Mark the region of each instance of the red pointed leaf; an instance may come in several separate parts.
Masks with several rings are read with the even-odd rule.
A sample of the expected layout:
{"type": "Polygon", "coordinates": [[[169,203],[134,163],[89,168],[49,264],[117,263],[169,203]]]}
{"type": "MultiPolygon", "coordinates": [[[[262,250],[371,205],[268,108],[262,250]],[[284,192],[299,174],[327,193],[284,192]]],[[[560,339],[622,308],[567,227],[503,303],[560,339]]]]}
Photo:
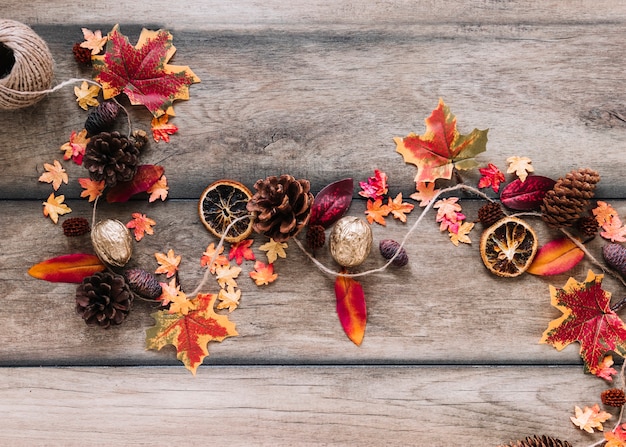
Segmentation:
{"type": "Polygon", "coordinates": [[[127,182],[119,183],[108,191],[106,198],[108,203],[121,202],[126,202],[134,195],[148,190],[160,179],[164,172],[164,168],[162,166],[154,165],[142,165],[138,167],[137,172],[131,181],[127,182]]]}
{"type": "Polygon", "coordinates": [[[97,256],[89,254],[78,253],[74,254],[64,255],[49,259],[34,265],[27,271],[33,277],[53,282],[57,282],[80,283],[86,277],[105,269],[105,265],[101,262],[97,256]]]}
{"type": "Polygon", "coordinates": [[[316,196],[313,205],[309,225],[320,225],[327,229],[343,216],[350,206],[352,199],[354,186],[352,178],[347,178],[332,183],[323,188],[316,196]]]}
{"type": "Polygon", "coordinates": [[[514,210],[530,210],[538,208],[542,202],[545,195],[552,188],[556,182],[549,178],[541,176],[529,176],[523,183],[519,178],[510,183],[502,190],[500,198],[503,205],[514,210]]]}
{"type": "Polygon", "coordinates": [[[555,275],[563,273],[572,268],[584,258],[584,252],[570,239],[565,237],[551,241],[540,248],[527,271],[532,274],[542,276],[555,275]]]}
{"type": "Polygon", "coordinates": [[[365,298],[362,287],[357,281],[349,277],[342,276],[338,276],[335,282],[336,306],[338,316],[345,332],[349,339],[357,345],[360,345],[364,336],[367,315],[365,298]]]}

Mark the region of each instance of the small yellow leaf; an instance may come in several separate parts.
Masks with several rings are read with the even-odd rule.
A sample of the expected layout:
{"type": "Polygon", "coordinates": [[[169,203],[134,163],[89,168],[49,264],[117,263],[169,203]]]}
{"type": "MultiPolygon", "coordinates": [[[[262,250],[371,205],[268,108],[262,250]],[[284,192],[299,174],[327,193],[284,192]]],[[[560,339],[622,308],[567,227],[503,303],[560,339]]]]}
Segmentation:
{"type": "Polygon", "coordinates": [[[54,193],[51,193],[46,202],[43,202],[43,212],[44,216],[49,217],[56,224],[58,221],[58,216],[66,214],[72,211],[66,204],[63,204],[65,198],[64,194],[57,197],[54,196],[54,193]]]}
{"type": "Polygon", "coordinates": [[[83,81],[80,88],[74,86],[74,92],[77,98],[76,100],[79,105],[82,109],[87,110],[89,106],[97,106],[99,103],[97,97],[100,91],[100,87],[96,85],[89,86],[87,82],[83,81]]]}
{"type": "Polygon", "coordinates": [[[515,173],[523,183],[525,181],[529,172],[533,172],[534,170],[531,159],[527,157],[512,156],[506,160],[509,165],[506,173],[515,173]]]}
{"type": "Polygon", "coordinates": [[[259,249],[266,252],[267,257],[270,264],[274,263],[278,257],[286,258],[285,248],[288,248],[288,244],[274,241],[274,239],[270,238],[270,241],[260,246],[259,249]]]}
{"type": "Polygon", "coordinates": [[[55,191],[58,190],[62,183],[67,184],[69,179],[67,173],[58,160],[54,160],[53,164],[44,163],[44,168],[46,171],[37,179],[41,182],[52,183],[53,188],[55,191]]]}

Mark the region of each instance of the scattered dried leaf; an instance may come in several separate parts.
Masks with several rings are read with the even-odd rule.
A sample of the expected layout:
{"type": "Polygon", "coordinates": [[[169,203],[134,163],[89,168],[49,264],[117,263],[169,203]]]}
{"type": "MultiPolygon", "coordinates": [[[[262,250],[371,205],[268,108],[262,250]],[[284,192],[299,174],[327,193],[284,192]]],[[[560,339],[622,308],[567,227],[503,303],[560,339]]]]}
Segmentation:
{"type": "Polygon", "coordinates": [[[388,216],[391,211],[390,207],[387,205],[382,203],[382,199],[376,199],[375,201],[369,200],[367,202],[367,208],[365,212],[368,221],[371,225],[374,221],[375,222],[383,226],[387,226],[384,217],[388,216]]]}
{"type": "Polygon", "coordinates": [[[81,197],[88,197],[88,201],[91,202],[95,201],[95,199],[102,195],[103,192],[106,185],[104,180],[99,181],[95,181],[89,178],[79,178],[78,181],[82,188],[84,189],[81,193],[81,197]]]}
{"type": "Polygon", "coordinates": [[[403,200],[402,193],[398,193],[398,195],[392,200],[390,196],[388,199],[388,206],[393,217],[400,220],[402,222],[406,223],[406,214],[410,213],[413,209],[414,205],[401,201],[403,200]]]}
{"type": "Polygon", "coordinates": [[[249,273],[250,277],[254,280],[257,286],[263,285],[267,285],[273,282],[277,279],[278,275],[274,273],[273,264],[266,264],[260,261],[256,261],[254,265],[254,271],[249,273]]]}
{"type": "Polygon", "coordinates": [[[146,192],[150,195],[149,202],[153,202],[160,198],[163,202],[167,197],[169,188],[167,184],[167,179],[165,175],[162,175],[159,180],[150,187],[146,192]]]}
{"type": "Polygon", "coordinates": [[[251,248],[250,248],[254,241],[253,239],[247,239],[232,244],[229,253],[229,260],[235,259],[236,263],[240,266],[244,260],[255,260],[255,255],[251,248]]]}
{"type": "Polygon", "coordinates": [[[432,200],[440,191],[435,189],[435,182],[416,182],[416,193],[411,194],[410,198],[416,201],[420,201],[419,206],[424,207],[428,205],[432,200]]]}
{"type": "Polygon", "coordinates": [[[482,188],[491,187],[494,192],[499,192],[500,183],[505,182],[505,177],[503,173],[499,170],[497,166],[489,162],[487,168],[480,168],[479,171],[482,176],[478,184],[478,188],[482,188]]]}
{"type": "Polygon", "coordinates": [[[65,195],[54,196],[54,193],[51,193],[46,202],[43,202],[43,212],[44,216],[49,217],[56,224],[58,221],[58,216],[66,214],[72,211],[67,205],[63,203],[65,199],[65,195]]]}
{"type": "Polygon", "coordinates": [[[272,264],[276,261],[278,257],[286,258],[287,254],[286,255],[285,249],[289,247],[287,243],[273,241],[275,240],[270,237],[270,241],[260,246],[259,249],[266,252],[266,255],[269,263],[272,264]]]}
{"type": "Polygon", "coordinates": [[[218,298],[220,301],[217,305],[217,309],[228,309],[229,313],[236,309],[239,305],[239,301],[241,296],[241,289],[236,289],[232,286],[228,286],[224,289],[220,289],[218,296],[218,298]]]}
{"type": "Polygon", "coordinates": [[[604,426],[601,424],[611,418],[611,414],[604,411],[600,411],[599,405],[596,404],[591,407],[585,406],[584,410],[577,406],[575,406],[575,416],[570,417],[572,423],[586,432],[593,433],[595,429],[602,431],[604,426]]]}
{"type": "Polygon", "coordinates": [[[156,274],[165,273],[167,278],[169,278],[176,274],[179,265],[181,261],[181,255],[176,256],[173,250],[174,249],[170,249],[166,255],[162,253],[155,253],[156,260],[159,265],[155,272],[156,274]]]}
{"type": "Polygon", "coordinates": [[[369,199],[376,200],[381,199],[387,194],[388,190],[387,180],[388,180],[387,174],[378,170],[374,170],[374,177],[369,177],[366,182],[360,182],[359,185],[363,191],[359,191],[359,195],[369,199]]]}
{"type": "Polygon", "coordinates": [[[151,122],[151,129],[154,141],[157,142],[161,140],[167,143],[170,141],[170,135],[172,135],[178,131],[178,129],[175,125],[168,123],[169,115],[164,114],[159,117],[154,117],[151,122]]]}
{"type": "Polygon", "coordinates": [[[67,184],[69,180],[67,174],[65,170],[58,160],[54,160],[53,164],[45,163],[43,165],[46,172],[42,173],[38,180],[41,182],[50,183],[52,184],[54,190],[57,191],[61,185],[63,183],[67,184]]]}
{"type": "Polygon", "coordinates": [[[93,32],[86,28],[82,28],[82,30],[85,41],[80,44],[80,47],[90,49],[93,56],[100,52],[108,40],[108,36],[103,37],[100,30],[93,32]]]}
{"type": "Polygon", "coordinates": [[[534,171],[534,168],[531,164],[532,162],[530,158],[526,157],[513,156],[507,158],[508,168],[506,173],[515,173],[521,181],[521,183],[525,181],[529,173],[534,171]]]}
{"type": "Polygon", "coordinates": [[[130,229],[134,229],[134,236],[137,242],[143,238],[145,234],[152,235],[153,233],[153,226],[157,224],[153,219],[149,218],[144,214],[140,213],[132,213],[133,220],[129,221],[125,226],[130,229]]]}
{"type": "Polygon", "coordinates": [[[78,134],[76,131],[72,131],[69,141],[62,145],[59,150],[64,151],[64,160],[72,159],[77,165],[81,165],[85,153],[86,147],[90,139],[87,135],[88,135],[86,129],[82,129],[78,134]]]}
{"type": "Polygon", "coordinates": [[[83,81],[80,88],[78,87],[74,87],[74,93],[77,98],[76,100],[78,104],[82,109],[87,110],[89,106],[96,107],[99,103],[97,97],[100,91],[100,87],[97,85],[89,85],[87,81],[83,81]]]}

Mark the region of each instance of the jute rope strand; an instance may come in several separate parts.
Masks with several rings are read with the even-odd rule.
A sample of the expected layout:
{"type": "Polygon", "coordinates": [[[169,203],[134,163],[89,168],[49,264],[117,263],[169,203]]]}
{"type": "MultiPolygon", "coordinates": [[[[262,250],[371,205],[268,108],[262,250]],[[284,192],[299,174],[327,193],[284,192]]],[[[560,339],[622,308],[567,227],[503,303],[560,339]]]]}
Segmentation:
{"type": "Polygon", "coordinates": [[[12,52],[15,60],[10,72],[4,77],[0,79],[0,109],[11,110],[27,107],[36,103],[42,99],[50,92],[53,76],[53,59],[47,44],[29,27],[19,22],[10,20],[0,20],[0,44],[12,52]]]}

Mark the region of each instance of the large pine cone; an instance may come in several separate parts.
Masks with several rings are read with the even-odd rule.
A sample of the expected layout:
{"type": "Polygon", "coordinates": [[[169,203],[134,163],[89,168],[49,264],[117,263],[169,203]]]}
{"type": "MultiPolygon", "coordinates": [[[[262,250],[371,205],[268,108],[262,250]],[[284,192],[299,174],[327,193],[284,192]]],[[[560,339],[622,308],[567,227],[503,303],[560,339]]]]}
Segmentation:
{"type": "Polygon", "coordinates": [[[503,445],[499,447],[573,447],[569,442],[546,436],[536,436],[528,437],[524,440],[519,440],[511,443],[507,446],[503,445]]]}
{"type": "Polygon", "coordinates": [[[542,215],[543,220],[551,227],[556,228],[567,227],[572,225],[586,212],[590,199],[593,197],[596,185],[600,179],[599,174],[595,171],[588,168],[574,170],[567,174],[565,178],[560,178],[556,183],[552,189],[548,191],[544,197],[541,207],[542,215]]]}
{"type": "Polygon", "coordinates": [[[130,312],[133,296],[130,289],[123,276],[105,271],[96,273],[84,279],[82,283],[78,286],[76,293],[76,310],[80,314],[87,324],[100,326],[104,328],[108,328],[113,325],[118,325],[122,323],[130,312]]]}
{"type": "Polygon", "coordinates": [[[307,224],[310,215],[313,196],[310,190],[310,184],[308,180],[297,180],[289,175],[283,175],[279,177],[273,176],[257,181],[254,186],[256,192],[247,204],[247,210],[255,215],[255,220],[253,226],[254,230],[271,238],[278,242],[283,242],[295,235],[307,224]]]}
{"type": "Polygon", "coordinates": [[[124,182],[132,180],[136,172],[139,161],[139,150],[127,137],[122,135],[118,132],[101,132],[91,138],[86,147],[86,151],[83,160],[84,166],[88,169],[91,180],[98,181],[104,180],[106,185],[111,187],[116,185],[119,182],[124,182]]]}

